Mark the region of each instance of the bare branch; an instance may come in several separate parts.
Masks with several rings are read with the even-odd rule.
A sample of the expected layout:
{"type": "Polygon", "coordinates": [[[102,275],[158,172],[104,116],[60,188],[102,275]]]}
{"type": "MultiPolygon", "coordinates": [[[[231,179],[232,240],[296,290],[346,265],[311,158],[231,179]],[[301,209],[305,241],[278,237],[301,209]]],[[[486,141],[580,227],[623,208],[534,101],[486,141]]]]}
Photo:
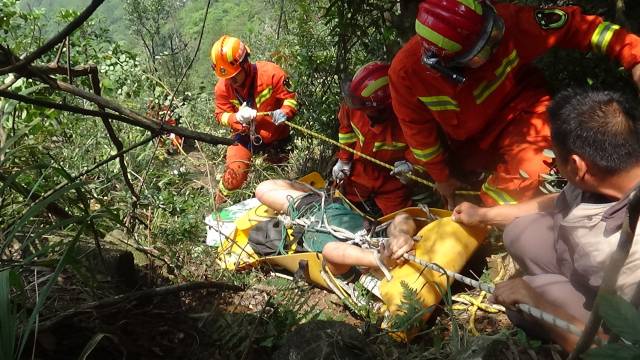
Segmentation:
{"type": "Polygon", "coordinates": [[[206,143],[214,145],[231,145],[235,142],[228,138],[220,137],[205,133],[190,130],[182,127],[163,124],[161,126],[160,122],[142,117],[143,120],[134,119],[129,117],[109,112],[102,113],[98,111],[87,109],[80,107],[33,98],[7,91],[0,90],[0,97],[6,98],[34,105],[83,115],[101,118],[104,114],[110,119],[119,121],[145,129],[149,131],[156,136],[161,132],[169,132],[206,143]]]}
{"type": "Polygon", "coordinates": [[[4,75],[13,72],[18,72],[40,57],[61,42],[83,24],[105,0],[93,0],[79,15],[61,31],[36,50],[16,63],[0,69],[0,75],[4,75]]]}
{"type": "MultiPolygon", "coordinates": [[[[109,136],[117,151],[122,151],[124,147],[123,144],[116,134],[114,129],[108,117],[104,115],[105,111],[104,107],[98,105],[98,109],[103,115],[101,118],[104,126],[109,136]]],[[[119,164],[123,175],[123,179],[127,187],[136,201],[140,201],[140,196],[136,191],[129,176],[124,156],[125,155],[119,156],[119,164]]],[[[100,97],[101,94],[100,84],[97,66],[92,66],[89,77],[93,92],[100,97]]]]}

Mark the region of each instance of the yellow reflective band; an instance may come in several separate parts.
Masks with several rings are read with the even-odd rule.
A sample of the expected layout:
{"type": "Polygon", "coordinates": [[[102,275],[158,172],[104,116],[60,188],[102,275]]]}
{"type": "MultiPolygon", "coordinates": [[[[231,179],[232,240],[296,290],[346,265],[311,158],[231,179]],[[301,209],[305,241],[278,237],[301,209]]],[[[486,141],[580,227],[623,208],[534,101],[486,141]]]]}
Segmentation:
{"type": "Polygon", "coordinates": [[[272,92],[272,88],[273,87],[269,86],[260,93],[256,98],[256,108],[257,108],[271,96],[272,92]]]}
{"type": "Polygon", "coordinates": [[[608,22],[604,22],[598,25],[591,38],[591,44],[594,51],[601,53],[605,53],[609,43],[614,34],[620,27],[619,25],[608,22]]]}
{"type": "Polygon", "coordinates": [[[234,99],[230,100],[231,103],[238,108],[240,108],[241,104],[238,100],[234,99]]]}
{"type": "Polygon", "coordinates": [[[479,87],[473,92],[477,104],[481,103],[504,81],[507,76],[517,65],[519,61],[519,57],[515,48],[512,53],[507,57],[503,61],[500,67],[495,71],[496,77],[493,81],[485,82],[481,83],[479,87]]]}
{"type": "Polygon", "coordinates": [[[361,145],[364,144],[364,137],[357,127],[352,123],[351,122],[352,128],[359,141],[361,145]]]}
{"type": "Polygon", "coordinates": [[[388,76],[385,76],[370,83],[369,83],[361,93],[362,98],[363,97],[368,97],[372,95],[375,91],[388,84],[389,80],[388,76]]]}
{"type": "Polygon", "coordinates": [[[227,60],[229,63],[233,62],[233,41],[225,41],[224,44],[224,48],[223,50],[226,54],[227,60]]]}
{"type": "Polygon", "coordinates": [[[458,111],[460,110],[459,106],[457,102],[451,98],[447,96],[434,96],[430,97],[418,97],[430,110],[435,111],[445,111],[449,110],[458,111]]]}
{"type": "Polygon", "coordinates": [[[492,198],[500,205],[509,204],[515,204],[518,202],[515,200],[505,192],[498,189],[488,184],[488,179],[482,186],[482,191],[483,191],[492,198]]]}
{"type": "Polygon", "coordinates": [[[417,34],[433,43],[442,48],[452,53],[460,51],[463,47],[461,45],[453,41],[448,39],[432,30],[427,27],[417,20],[416,19],[415,25],[415,29],[417,34]]]}
{"type": "Polygon", "coordinates": [[[233,113],[223,113],[221,117],[220,123],[224,126],[228,126],[229,124],[229,119],[232,114],[233,113]]]}
{"type": "Polygon", "coordinates": [[[297,109],[297,101],[294,99],[285,99],[283,103],[283,106],[288,106],[292,108],[297,109]]]}
{"type": "Polygon", "coordinates": [[[421,149],[411,148],[411,150],[414,155],[417,159],[425,162],[429,161],[433,159],[442,152],[442,149],[439,143],[438,144],[430,148],[425,149],[421,149]]]}
{"type": "Polygon", "coordinates": [[[351,132],[352,133],[345,133],[347,134],[339,133],[339,142],[342,144],[346,144],[353,143],[357,141],[357,138],[355,133],[351,132]]]}
{"type": "Polygon", "coordinates": [[[230,190],[226,189],[224,185],[222,179],[218,184],[218,188],[221,193],[225,196],[229,196],[233,191],[234,190],[230,190]]]}
{"type": "Polygon", "coordinates": [[[470,8],[476,12],[477,14],[481,15],[483,14],[483,10],[481,5],[475,0],[459,0],[457,1],[469,8],[470,8]]]}
{"type": "Polygon", "coordinates": [[[406,144],[398,142],[387,143],[381,142],[375,142],[374,145],[373,150],[374,152],[382,150],[388,150],[392,151],[401,150],[405,149],[407,146],[406,144]]]}

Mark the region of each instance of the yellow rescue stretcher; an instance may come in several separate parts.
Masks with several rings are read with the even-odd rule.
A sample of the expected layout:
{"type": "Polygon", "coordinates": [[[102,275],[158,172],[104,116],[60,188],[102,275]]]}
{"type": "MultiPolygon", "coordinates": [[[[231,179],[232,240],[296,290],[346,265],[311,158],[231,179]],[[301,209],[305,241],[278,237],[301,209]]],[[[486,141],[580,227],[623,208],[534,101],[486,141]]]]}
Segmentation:
{"type": "MultiPolygon", "coordinates": [[[[293,273],[302,272],[306,279],[314,285],[336,292],[342,298],[346,294],[323,264],[322,254],[315,252],[292,253],[285,255],[261,257],[253,252],[248,240],[251,229],[258,223],[277,216],[275,212],[264,205],[260,205],[250,210],[235,221],[236,227],[234,234],[223,241],[219,249],[217,261],[221,267],[231,270],[243,270],[266,263],[285,269],[293,273]]],[[[465,227],[451,220],[449,211],[437,209],[427,209],[412,207],[401,210],[414,218],[420,230],[416,236],[418,240],[415,247],[416,257],[425,261],[438,264],[443,268],[455,272],[460,272],[474,252],[486,238],[487,232],[485,228],[465,227]],[[435,216],[438,220],[428,221],[435,216]]],[[[408,262],[391,270],[392,279],[388,280],[381,276],[377,289],[383,304],[381,310],[387,318],[391,318],[400,311],[400,305],[403,299],[403,283],[412,288],[418,295],[419,300],[425,308],[438,304],[442,297],[442,290],[447,288],[454,279],[449,279],[449,285],[445,276],[432,270],[426,270],[419,264],[408,262]]],[[[324,188],[325,182],[318,173],[312,173],[298,180],[320,189],[324,188]]],[[[391,220],[397,213],[384,216],[378,220],[381,224],[391,220]]],[[[397,334],[401,340],[410,338],[412,334],[397,334]]],[[[429,318],[431,311],[426,311],[423,317],[425,321],[429,318]]]]}

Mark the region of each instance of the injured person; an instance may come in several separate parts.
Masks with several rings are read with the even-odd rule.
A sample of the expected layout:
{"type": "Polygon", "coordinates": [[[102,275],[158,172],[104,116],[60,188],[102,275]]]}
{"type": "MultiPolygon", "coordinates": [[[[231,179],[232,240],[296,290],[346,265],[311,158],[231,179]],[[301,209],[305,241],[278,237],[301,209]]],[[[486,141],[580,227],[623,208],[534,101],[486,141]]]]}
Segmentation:
{"type": "Polygon", "coordinates": [[[362,232],[367,223],[366,219],[353,210],[338,198],[331,198],[303,183],[286,180],[268,180],[259,184],[256,190],[256,198],[263,204],[276,211],[287,215],[293,218],[302,218],[311,219],[321,226],[306,228],[302,237],[305,250],[321,252],[330,271],[335,275],[347,275],[354,266],[373,268],[383,267],[392,267],[404,261],[403,255],[413,249],[414,243],[413,237],[417,231],[416,225],[410,216],[402,212],[394,217],[387,231],[388,240],[382,243],[380,251],[364,248],[347,242],[334,231],[327,231],[327,224],[331,229],[344,230],[353,234],[362,232]]]}

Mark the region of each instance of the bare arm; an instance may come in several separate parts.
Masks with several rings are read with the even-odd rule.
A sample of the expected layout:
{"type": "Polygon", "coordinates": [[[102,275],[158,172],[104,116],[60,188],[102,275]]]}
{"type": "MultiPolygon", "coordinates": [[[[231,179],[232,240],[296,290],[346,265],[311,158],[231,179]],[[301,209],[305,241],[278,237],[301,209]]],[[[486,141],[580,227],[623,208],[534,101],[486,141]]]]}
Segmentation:
{"type": "Polygon", "coordinates": [[[558,194],[557,193],[543,196],[520,203],[516,204],[503,205],[487,208],[480,207],[466,202],[459,205],[454,209],[452,216],[453,220],[462,224],[471,226],[484,225],[503,227],[515,219],[522,216],[539,212],[553,211],[558,194]]]}

